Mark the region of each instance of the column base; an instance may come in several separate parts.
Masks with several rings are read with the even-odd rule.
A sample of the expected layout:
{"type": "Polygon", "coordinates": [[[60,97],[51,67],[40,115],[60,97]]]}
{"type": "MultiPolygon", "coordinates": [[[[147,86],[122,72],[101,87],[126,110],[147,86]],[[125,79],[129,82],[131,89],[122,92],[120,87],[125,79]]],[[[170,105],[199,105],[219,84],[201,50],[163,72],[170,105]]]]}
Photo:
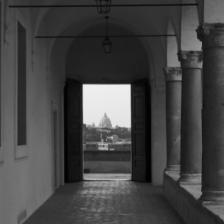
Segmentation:
{"type": "Polygon", "coordinates": [[[167,172],[176,172],[180,171],[180,165],[168,165],[166,169],[164,170],[167,172]]]}
{"type": "Polygon", "coordinates": [[[202,195],[200,199],[201,203],[207,205],[224,205],[224,191],[202,191],[202,195]]]}
{"type": "Polygon", "coordinates": [[[194,184],[196,185],[201,184],[201,173],[197,174],[181,174],[181,176],[179,180],[178,181],[180,185],[194,185],[194,184]]]}

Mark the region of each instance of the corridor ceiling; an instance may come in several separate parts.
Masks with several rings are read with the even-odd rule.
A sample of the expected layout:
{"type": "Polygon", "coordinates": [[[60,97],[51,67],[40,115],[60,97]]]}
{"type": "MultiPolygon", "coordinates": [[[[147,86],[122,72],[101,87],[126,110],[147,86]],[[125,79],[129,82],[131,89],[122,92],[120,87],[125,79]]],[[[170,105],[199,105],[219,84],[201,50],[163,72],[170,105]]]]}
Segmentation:
{"type": "MultiPolygon", "coordinates": [[[[149,7],[145,6],[141,7],[112,7],[110,15],[111,19],[112,20],[120,24],[125,24],[132,29],[132,32],[136,34],[151,34],[156,35],[163,34],[167,34],[166,29],[168,20],[172,18],[174,23],[180,15],[181,6],[157,6],[160,4],[179,4],[182,2],[178,0],[140,0],[142,1],[130,0],[117,1],[113,0],[111,4],[121,4],[125,5],[136,4],[148,4],[157,5],[156,7],[149,7]]],[[[36,34],[45,36],[50,35],[54,35],[64,33],[74,35],[95,23],[101,23],[104,19],[97,12],[96,8],[91,7],[67,8],[60,7],[56,8],[47,7],[45,8],[35,8],[31,9],[33,19],[36,23],[36,34]],[[78,29],[76,26],[76,32],[70,33],[69,27],[77,23],[78,20],[78,29]],[[49,29],[44,30],[44,23],[49,29]],[[47,24],[51,23],[51,30],[47,24]]],[[[9,5],[39,5],[41,6],[48,5],[52,6],[57,5],[94,5],[96,1],[92,0],[32,0],[28,1],[18,0],[9,5]]],[[[175,26],[179,26],[177,22],[175,26]]]]}
{"type": "MultiPolygon", "coordinates": [[[[133,39],[141,44],[144,52],[146,52],[148,59],[148,71],[140,71],[142,76],[148,76],[148,73],[156,73],[156,70],[166,65],[166,46],[168,38],[173,38],[177,42],[176,38],[180,36],[180,28],[181,6],[131,7],[112,7],[110,15],[110,34],[113,35],[165,35],[169,34],[178,36],[164,37],[137,37],[127,40],[131,38],[123,38],[123,42],[130,41],[131,45],[126,48],[132,48],[133,39]],[[171,24],[172,28],[168,30],[169,24],[171,24]]],[[[33,37],[38,36],[62,36],[91,35],[105,35],[105,30],[104,17],[98,14],[96,8],[92,7],[81,7],[77,8],[71,7],[43,7],[39,8],[29,8],[31,11],[32,24],[34,24],[33,37]],[[97,32],[94,32],[93,27],[96,27],[97,32]]],[[[65,5],[72,4],[76,5],[80,4],[84,5],[95,4],[95,0],[15,0],[10,2],[10,5],[52,5],[65,5]]],[[[47,40],[49,48],[49,55],[56,54],[67,55],[70,47],[74,40],[70,38],[66,38],[62,40],[55,38],[51,38],[47,40]],[[60,47],[59,45],[64,45],[60,47]]],[[[113,0],[111,4],[179,4],[183,2],[180,0],[125,0],[121,1],[113,0]]],[[[28,10],[25,8],[20,8],[21,11],[28,10]]],[[[195,3],[194,0],[190,1],[186,3],[195,3]]],[[[143,53],[141,57],[145,57],[145,53],[143,53]]],[[[198,7],[196,6],[184,6],[187,7],[198,7]]],[[[91,40],[82,40],[87,41],[91,40]]]]}

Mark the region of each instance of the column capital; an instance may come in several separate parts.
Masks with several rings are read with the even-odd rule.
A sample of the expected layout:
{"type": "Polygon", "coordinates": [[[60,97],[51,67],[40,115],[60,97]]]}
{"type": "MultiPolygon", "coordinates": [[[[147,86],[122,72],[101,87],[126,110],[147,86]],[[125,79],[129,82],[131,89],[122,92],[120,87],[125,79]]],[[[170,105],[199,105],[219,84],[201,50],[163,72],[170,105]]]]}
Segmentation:
{"type": "Polygon", "coordinates": [[[203,58],[202,51],[180,51],[178,54],[179,62],[180,60],[182,68],[196,68],[200,69],[202,68],[202,64],[203,58]]]}
{"type": "Polygon", "coordinates": [[[166,80],[167,82],[172,81],[182,81],[182,69],[179,67],[166,67],[163,69],[165,74],[166,80]]]}
{"type": "Polygon", "coordinates": [[[203,49],[217,47],[224,47],[224,23],[204,23],[198,27],[197,32],[198,39],[203,42],[203,49]]]}

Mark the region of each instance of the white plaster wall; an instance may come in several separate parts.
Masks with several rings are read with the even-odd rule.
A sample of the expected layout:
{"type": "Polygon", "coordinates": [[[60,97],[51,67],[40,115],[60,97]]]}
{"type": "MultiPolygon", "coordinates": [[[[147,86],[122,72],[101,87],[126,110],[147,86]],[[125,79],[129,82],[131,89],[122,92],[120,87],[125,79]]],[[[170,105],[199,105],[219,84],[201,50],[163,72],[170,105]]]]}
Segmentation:
{"type": "MultiPolygon", "coordinates": [[[[40,42],[34,41],[29,34],[28,41],[28,70],[27,74],[28,80],[27,86],[28,90],[27,94],[28,128],[28,157],[21,159],[15,159],[16,142],[15,138],[16,132],[16,121],[15,116],[16,110],[15,106],[16,100],[16,94],[15,90],[16,84],[16,47],[15,43],[16,33],[16,19],[17,13],[13,10],[8,10],[7,15],[7,27],[4,45],[3,46],[3,61],[2,84],[3,104],[2,113],[4,161],[0,166],[0,221],[4,224],[17,224],[17,219],[20,214],[26,210],[28,216],[42,204],[53,192],[53,179],[52,175],[53,171],[52,159],[50,114],[52,97],[57,103],[58,97],[52,94],[48,87],[47,76],[47,57],[46,46],[40,42]],[[33,57],[32,54],[32,45],[33,47],[33,57]]],[[[25,21],[29,21],[28,15],[22,15],[25,21]]],[[[28,24],[27,29],[28,33],[31,28],[28,24]]]]}
{"type": "Polygon", "coordinates": [[[181,15],[180,38],[180,50],[196,50],[200,51],[202,45],[200,41],[198,40],[197,35],[196,29],[198,28],[199,24],[199,14],[198,7],[194,6],[190,7],[182,7],[181,11],[181,15]]]}
{"type": "Polygon", "coordinates": [[[165,91],[164,87],[160,86],[154,86],[152,89],[152,183],[155,185],[162,185],[163,183],[163,173],[166,166],[166,133],[165,112],[165,91]]]}
{"type": "MultiPolygon", "coordinates": [[[[180,63],[178,59],[178,55],[177,54],[179,50],[178,49],[178,44],[177,37],[168,37],[166,41],[167,44],[166,49],[167,56],[166,65],[170,67],[180,67],[180,63]]],[[[172,20],[170,20],[168,24],[167,34],[176,34],[177,36],[177,33],[174,28],[174,26],[172,20]]]]}
{"type": "Polygon", "coordinates": [[[152,134],[152,183],[155,185],[163,185],[163,173],[166,166],[166,128],[166,106],[165,79],[164,74],[162,69],[165,65],[166,58],[164,53],[158,50],[156,55],[155,53],[155,58],[156,64],[154,72],[155,76],[151,83],[151,106],[152,110],[151,114],[152,128],[151,126],[152,134]],[[158,61],[159,57],[161,59],[158,61]]]}
{"type": "Polygon", "coordinates": [[[224,23],[224,12],[223,14],[224,8],[224,1],[222,0],[204,0],[203,8],[203,12],[202,19],[203,17],[203,22],[208,23],[224,23]]]}

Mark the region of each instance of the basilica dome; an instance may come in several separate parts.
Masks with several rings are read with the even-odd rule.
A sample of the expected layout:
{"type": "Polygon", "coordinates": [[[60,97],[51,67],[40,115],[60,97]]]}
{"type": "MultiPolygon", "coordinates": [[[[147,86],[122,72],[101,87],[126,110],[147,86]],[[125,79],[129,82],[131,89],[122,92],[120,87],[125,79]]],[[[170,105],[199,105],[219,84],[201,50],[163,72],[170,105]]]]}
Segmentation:
{"type": "Polygon", "coordinates": [[[105,113],[99,124],[99,127],[102,128],[106,128],[111,129],[112,128],[112,124],[110,119],[107,115],[106,113],[105,113]]]}

